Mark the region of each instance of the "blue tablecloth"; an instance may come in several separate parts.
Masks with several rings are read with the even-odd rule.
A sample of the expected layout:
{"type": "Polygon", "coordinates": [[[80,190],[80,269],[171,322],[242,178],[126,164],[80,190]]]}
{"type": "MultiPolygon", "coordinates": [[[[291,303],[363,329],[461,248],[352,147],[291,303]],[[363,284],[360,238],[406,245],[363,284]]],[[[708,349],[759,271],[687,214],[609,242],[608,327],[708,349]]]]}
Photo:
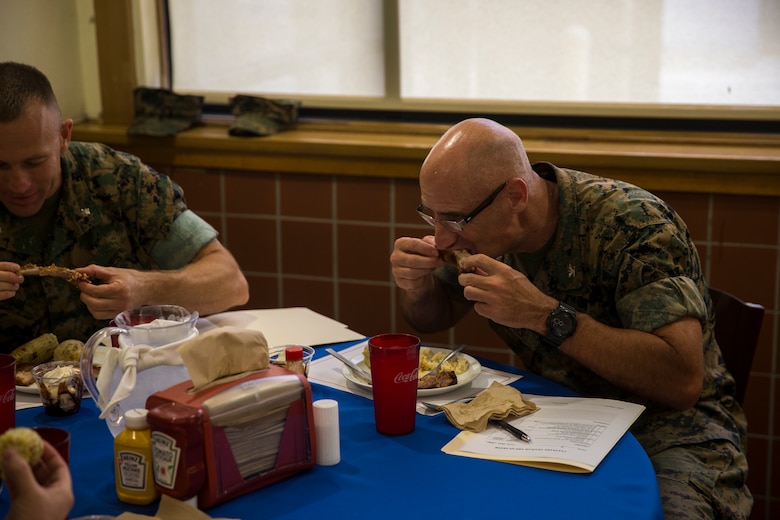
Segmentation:
{"type": "MultiPolygon", "coordinates": [[[[330,398],[339,401],[342,461],[334,466],[315,468],[205,511],[211,516],[244,519],[309,518],[485,518],[492,513],[495,518],[572,519],[663,519],[654,471],[646,454],[632,435],[626,434],[592,474],[572,474],[444,454],[439,449],[458,433],[443,415],[428,417],[418,415],[415,432],[406,436],[388,437],[376,433],[371,400],[319,385],[313,385],[313,399],[330,398]]],[[[91,400],[86,400],[78,414],[64,418],[47,416],[41,407],[17,411],[17,426],[54,425],[68,429],[71,434],[71,464],[76,500],[70,518],[90,514],[118,514],[128,511],[152,515],[158,506],[131,506],[117,500],[114,486],[113,439],[91,400]]],[[[545,395],[572,395],[568,391],[532,374],[524,373],[524,377],[512,385],[527,393],[545,395]]],[[[5,516],[10,499],[5,489],[0,497],[0,516],[5,516]]],[[[512,372],[511,367],[485,362],[488,366],[512,372]]]]}

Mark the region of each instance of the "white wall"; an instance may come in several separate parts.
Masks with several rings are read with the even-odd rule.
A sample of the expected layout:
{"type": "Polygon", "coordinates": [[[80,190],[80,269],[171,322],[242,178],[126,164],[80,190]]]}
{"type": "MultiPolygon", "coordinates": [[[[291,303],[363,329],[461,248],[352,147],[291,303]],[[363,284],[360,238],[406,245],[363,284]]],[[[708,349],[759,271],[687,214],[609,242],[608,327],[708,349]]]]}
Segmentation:
{"type": "Polygon", "coordinates": [[[97,63],[97,54],[92,0],[0,0],[0,61],[14,61],[34,65],[47,75],[52,84],[62,109],[64,116],[78,120],[99,118],[101,107],[97,63]]]}

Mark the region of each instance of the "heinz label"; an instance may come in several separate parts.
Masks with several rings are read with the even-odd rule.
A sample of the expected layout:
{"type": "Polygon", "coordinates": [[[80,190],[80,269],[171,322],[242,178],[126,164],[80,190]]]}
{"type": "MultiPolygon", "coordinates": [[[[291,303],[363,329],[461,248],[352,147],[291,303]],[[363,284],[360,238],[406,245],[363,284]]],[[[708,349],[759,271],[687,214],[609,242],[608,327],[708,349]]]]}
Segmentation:
{"type": "Polygon", "coordinates": [[[176,474],[181,453],[181,449],[176,444],[175,439],[161,432],[153,431],[151,435],[151,439],[155,482],[159,485],[169,489],[173,489],[176,481],[176,474]]]}

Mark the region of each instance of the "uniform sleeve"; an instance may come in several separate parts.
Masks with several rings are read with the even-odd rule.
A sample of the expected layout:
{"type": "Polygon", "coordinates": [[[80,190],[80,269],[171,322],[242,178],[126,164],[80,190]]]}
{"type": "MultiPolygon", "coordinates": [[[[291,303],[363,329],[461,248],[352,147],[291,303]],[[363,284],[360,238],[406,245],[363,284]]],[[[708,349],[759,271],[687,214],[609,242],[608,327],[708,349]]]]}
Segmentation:
{"type": "Polygon", "coordinates": [[[155,262],[163,269],[173,269],[180,268],[188,264],[203,247],[217,237],[218,233],[214,228],[191,210],[186,210],[173,221],[168,234],[165,238],[158,240],[152,250],[152,256],[155,262]]]}
{"type": "Polygon", "coordinates": [[[644,286],[628,294],[617,302],[617,310],[624,327],[649,332],[687,316],[693,316],[703,323],[707,318],[707,310],[705,302],[696,285],[689,277],[674,277],[662,279],[644,286]]]}

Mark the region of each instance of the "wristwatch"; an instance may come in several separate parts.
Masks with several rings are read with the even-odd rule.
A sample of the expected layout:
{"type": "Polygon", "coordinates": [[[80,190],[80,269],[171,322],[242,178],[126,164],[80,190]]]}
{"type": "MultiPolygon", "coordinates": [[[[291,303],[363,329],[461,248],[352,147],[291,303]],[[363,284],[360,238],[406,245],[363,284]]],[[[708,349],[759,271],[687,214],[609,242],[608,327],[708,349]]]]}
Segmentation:
{"type": "Polygon", "coordinates": [[[547,328],[547,332],[543,340],[548,344],[558,347],[568,338],[574,334],[577,324],[575,309],[560,301],[558,307],[549,314],[546,322],[547,328]]]}

